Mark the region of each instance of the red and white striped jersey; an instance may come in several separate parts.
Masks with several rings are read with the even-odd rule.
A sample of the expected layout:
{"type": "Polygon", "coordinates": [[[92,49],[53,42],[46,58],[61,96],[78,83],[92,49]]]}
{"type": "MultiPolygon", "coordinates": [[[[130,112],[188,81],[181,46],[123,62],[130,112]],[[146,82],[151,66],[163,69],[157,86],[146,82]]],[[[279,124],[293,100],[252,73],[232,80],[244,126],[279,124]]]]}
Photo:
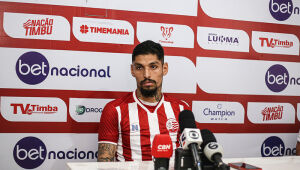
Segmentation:
{"type": "Polygon", "coordinates": [[[178,100],[167,95],[163,95],[162,98],[156,106],[151,112],[146,106],[142,104],[136,96],[135,92],[131,92],[123,97],[115,100],[108,103],[103,110],[99,126],[98,137],[99,143],[111,143],[117,145],[117,150],[116,157],[117,161],[134,161],[136,160],[141,161],[152,160],[151,149],[152,142],[156,134],[169,134],[172,140],[174,150],[178,144],[178,135],[179,127],[178,118],[180,111],[187,109],[191,110],[185,102],[178,100]]]}

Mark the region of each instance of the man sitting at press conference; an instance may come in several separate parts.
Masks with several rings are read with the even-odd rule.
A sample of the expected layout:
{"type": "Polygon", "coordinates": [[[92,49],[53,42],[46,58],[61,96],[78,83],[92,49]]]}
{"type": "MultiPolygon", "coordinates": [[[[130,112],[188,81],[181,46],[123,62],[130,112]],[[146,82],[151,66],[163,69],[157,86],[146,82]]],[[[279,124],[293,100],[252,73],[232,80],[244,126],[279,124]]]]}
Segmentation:
{"type": "Polygon", "coordinates": [[[137,88],[134,92],[130,92],[124,96],[120,98],[108,103],[103,110],[99,126],[98,139],[98,161],[143,161],[152,160],[151,150],[151,146],[153,139],[156,134],[170,134],[174,150],[178,141],[178,131],[179,127],[178,120],[178,116],[181,110],[190,109],[185,102],[178,100],[162,93],[162,86],[163,78],[168,72],[168,64],[164,62],[164,51],[161,45],[149,40],[137,45],[134,49],[132,55],[131,74],[136,80],[137,88]]]}

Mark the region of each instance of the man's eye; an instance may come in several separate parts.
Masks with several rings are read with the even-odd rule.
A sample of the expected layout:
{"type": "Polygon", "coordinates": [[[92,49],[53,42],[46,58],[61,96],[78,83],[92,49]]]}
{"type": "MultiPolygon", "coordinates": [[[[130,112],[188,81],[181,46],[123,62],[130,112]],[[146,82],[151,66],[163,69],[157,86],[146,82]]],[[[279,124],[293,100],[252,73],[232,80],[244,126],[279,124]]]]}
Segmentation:
{"type": "Polygon", "coordinates": [[[156,65],[152,65],[151,67],[152,69],[156,69],[158,67],[156,65]]]}
{"type": "Polygon", "coordinates": [[[140,66],[136,66],[136,67],[137,70],[141,70],[143,68],[140,66]]]}

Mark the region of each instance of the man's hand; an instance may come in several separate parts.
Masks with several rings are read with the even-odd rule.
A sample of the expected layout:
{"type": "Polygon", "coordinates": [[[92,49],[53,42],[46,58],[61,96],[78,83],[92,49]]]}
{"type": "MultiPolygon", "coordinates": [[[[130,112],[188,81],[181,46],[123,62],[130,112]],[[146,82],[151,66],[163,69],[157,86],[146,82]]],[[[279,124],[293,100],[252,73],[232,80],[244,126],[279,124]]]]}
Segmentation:
{"type": "Polygon", "coordinates": [[[117,147],[117,145],[106,143],[99,143],[98,148],[98,162],[113,162],[114,160],[117,147]]]}

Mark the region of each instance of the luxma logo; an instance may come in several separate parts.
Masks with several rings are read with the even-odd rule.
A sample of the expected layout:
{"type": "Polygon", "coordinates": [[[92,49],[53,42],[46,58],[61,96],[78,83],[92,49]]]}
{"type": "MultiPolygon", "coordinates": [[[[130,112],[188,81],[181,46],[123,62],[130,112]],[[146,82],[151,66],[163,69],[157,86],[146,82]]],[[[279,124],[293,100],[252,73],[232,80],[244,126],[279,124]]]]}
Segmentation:
{"type": "Polygon", "coordinates": [[[279,21],[284,21],[288,19],[292,14],[296,14],[299,15],[299,7],[293,7],[293,5],[292,0],[270,0],[269,5],[269,9],[271,14],[273,18],[279,21]]]}
{"type": "Polygon", "coordinates": [[[47,159],[76,159],[74,160],[81,159],[93,159],[97,158],[97,153],[99,152],[87,151],[77,151],[77,148],[74,149],[74,151],[51,151],[47,152],[47,150],[46,146],[43,142],[43,141],[35,137],[31,136],[23,138],[21,140],[17,142],[14,148],[13,152],[13,156],[16,163],[21,167],[27,169],[33,169],[38,167],[47,159]]]}
{"type": "Polygon", "coordinates": [[[265,81],[267,86],[271,91],[276,92],[280,92],[284,90],[289,84],[292,85],[300,85],[300,77],[297,78],[293,77],[290,78],[288,71],[285,67],[279,64],[278,64],[271,66],[267,71],[265,77],[265,81]]]}
{"type": "Polygon", "coordinates": [[[20,80],[27,84],[31,85],[35,85],[40,83],[43,82],[47,77],[49,73],[52,76],[60,76],[83,77],[90,77],[109,78],[111,77],[110,72],[110,65],[109,67],[108,65],[106,69],[92,69],[82,68],[78,64],[76,69],[76,67],[69,68],[63,67],[60,68],[56,67],[50,67],[49,63],[45,56],[37,52],[27,52],[20,56],[16,64],[16,73],[20,80]]]}
{"type": "Polygon", "coordinates": [[[267,138],[263,143],[261,147],[261,153],[262,157],[272,157],[288,155],[295,155],[296,151],[296,148],[285,148],[285,145],[281,138],[280,138],[276,136],[272,136],[268,138],[267,138]]]}

